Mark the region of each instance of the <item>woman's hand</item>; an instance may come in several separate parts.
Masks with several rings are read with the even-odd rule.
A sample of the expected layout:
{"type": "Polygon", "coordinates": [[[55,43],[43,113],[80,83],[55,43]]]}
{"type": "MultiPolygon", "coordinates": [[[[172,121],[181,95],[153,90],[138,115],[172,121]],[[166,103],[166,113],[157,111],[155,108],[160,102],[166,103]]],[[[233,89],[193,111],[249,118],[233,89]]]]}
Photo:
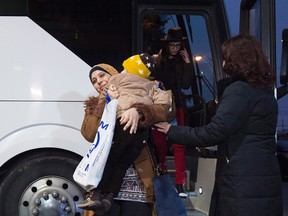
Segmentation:
{"type": "Polygon", "coordinates": [[[135,133],[136,133],[138,125],[139,118],[140,118],[139,114],[136,109],[137,108],[131,108],[127,110],[126,110],[121,117],[120,122],[121,125],[126,124],[123,129],[126,130],[130,127],[130,134],[135,133]]]}
{"type": "Polygon", "coordinates": [[[155,125],[157,130],[166,134],[167,134],[167,133],[169,130],[171,126],[172,125],[167,122],[160,122],[156,124],[155,125]]]}
{"type": "Polygon", "coordinates": [[[120,96],[119,92],[116,87],[115,85],[110,85],[107,91],[108,94],[111,100],[116,99],[120,96]]]}
{"type": "Polygon", "coordinates": [[[183,49],[179,51],[179,53],[185,62],[186,63],[190,63],[189,55],[186,49],[184,47],[183,49]]]}

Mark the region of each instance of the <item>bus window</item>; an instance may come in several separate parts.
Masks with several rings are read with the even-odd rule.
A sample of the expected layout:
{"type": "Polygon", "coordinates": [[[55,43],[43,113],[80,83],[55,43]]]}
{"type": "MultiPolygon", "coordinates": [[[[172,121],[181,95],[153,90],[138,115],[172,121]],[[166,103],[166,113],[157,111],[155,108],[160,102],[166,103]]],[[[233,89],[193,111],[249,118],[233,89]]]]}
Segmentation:
{"type": "Polygon", "coordinates": [[[260,42],[260,20],[261,22],[260,15],[260,3],[258,0],[253,6],[250,11],[249,16],[250,16],[249,21],[249,32],[252,36],[253,34],[260,42]]]}
{"type": "Polygon", "coordinates": [[[131,55],[131,0],[125,0],[118,1],[108,0],[88,0],[84,2],[76,0],[64,1],[51,1],[27,0],[27,8],[29,17],[46,31],[58,40],[79,57],[91,66],[100,62],[105,62],[111,64],[119,70],[122,70],[122,61],[131,55]]]}

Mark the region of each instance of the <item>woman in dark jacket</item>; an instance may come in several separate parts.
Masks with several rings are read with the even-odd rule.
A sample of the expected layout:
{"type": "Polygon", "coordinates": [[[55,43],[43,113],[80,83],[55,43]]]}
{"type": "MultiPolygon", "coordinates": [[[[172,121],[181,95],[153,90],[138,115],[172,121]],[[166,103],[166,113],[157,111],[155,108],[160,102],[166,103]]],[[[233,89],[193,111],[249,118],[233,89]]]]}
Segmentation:
{"type": "Polygon", "coordinates": [[[215,182],[209,214],[211,216],[282,216],[281,178],[278,161],[276,155],[276,145],[275,138],[278,109],[276,100],[273,95],[273,88],[274,78],[269,64],[260,45],[255,38],[249,35],[241,34],[227,41],[222,45],[223,71],[230,76],[233,81],[226,88],[221,96],[216,114],[208,125],[197,128],[193,128],[176,126],[172,126],[165,122],[156,124],[160,131],[167,133],[168,137],[178,143],[193,146],[209,146],[218,144],[218,151],[215,182]]]}
{"type": "MultiPolygon", "coordinates": [[[[174,97],[176,108],[176,117],[174,122],[181,126],[185,125],[186,109],[186,105],[185,96],[182,90],[191,88],[195,72],[193,63],[184,45],[187,40],[187,37],[183,37],[183,33],[180,27],[169,28],[165,38],[163,40],[163,46],[158,55],[156,61],[157,63],[155,69],[151,74],[155,79],[161,81],[166,89],[172,91],[174,97]]],[[[188,197],[185,190],[186,174],[186,150],[185,146],[174,143],[172,145],[176,170],[175,175],[175,186],[180,197],[184,198],[188,197]]],[[[154,130],[152,131],[156,147],[156,149],[159,156],[160,164],[162,170],[166,169],[165,160],[168,146],[165,134],[164,134],[154,130]]]]}

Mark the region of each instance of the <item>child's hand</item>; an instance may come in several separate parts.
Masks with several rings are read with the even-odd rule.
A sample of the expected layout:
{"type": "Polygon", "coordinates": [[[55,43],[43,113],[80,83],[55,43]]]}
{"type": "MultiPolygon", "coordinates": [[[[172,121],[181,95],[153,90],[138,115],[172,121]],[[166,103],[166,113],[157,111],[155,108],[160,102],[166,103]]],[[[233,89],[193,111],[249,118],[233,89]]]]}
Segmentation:
{"type": "Polygon", "coordinates": [[[116,85],[110,85],[107,91],[108,94],[111,100],[116,99],[120,96],[119,92],[115,86],[116,85]]]}
{"type": "Polygon", "coordinates": [[[165,88],[162,82],[157,80],[154,80],[154,81],[158,87],[159,88],[162,90],[165,90],[165,88]]]}
{"type": "Polygon", "coordinates": [[[130,129],[130,134],[136,133],[138,125],[139,118],[140,118],[139,114],[136,109],[137,108],[130,108],[123,113],[121,117],[120,122],[121,125],[125,124],[124,128],[122,129],[127,130],[129,127],[130,129]]]}

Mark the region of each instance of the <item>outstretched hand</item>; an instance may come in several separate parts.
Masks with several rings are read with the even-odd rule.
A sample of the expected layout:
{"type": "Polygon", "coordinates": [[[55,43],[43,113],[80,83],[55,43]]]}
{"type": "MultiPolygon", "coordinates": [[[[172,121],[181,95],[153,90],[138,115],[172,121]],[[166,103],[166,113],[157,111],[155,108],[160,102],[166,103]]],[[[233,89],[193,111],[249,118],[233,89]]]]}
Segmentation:
{"type": "Polygon", "coordinates": [[[162,132],[166,134],[167,134],[171,126],[172,125],[167,122],[160,122],[156,124],[155,125],[158,131],[162,132]]]}
{"type": "Polygon", "coordinates": [[[123,129],[126,130],[130,127],[130,134],[135,133],[136,133],[138,125],[139,118],[140,118],[139,114],[136,109],[137,108],[130,108],[123,113],[121,117],[120,122],[121,125],[126,124],[123,129]]]}

